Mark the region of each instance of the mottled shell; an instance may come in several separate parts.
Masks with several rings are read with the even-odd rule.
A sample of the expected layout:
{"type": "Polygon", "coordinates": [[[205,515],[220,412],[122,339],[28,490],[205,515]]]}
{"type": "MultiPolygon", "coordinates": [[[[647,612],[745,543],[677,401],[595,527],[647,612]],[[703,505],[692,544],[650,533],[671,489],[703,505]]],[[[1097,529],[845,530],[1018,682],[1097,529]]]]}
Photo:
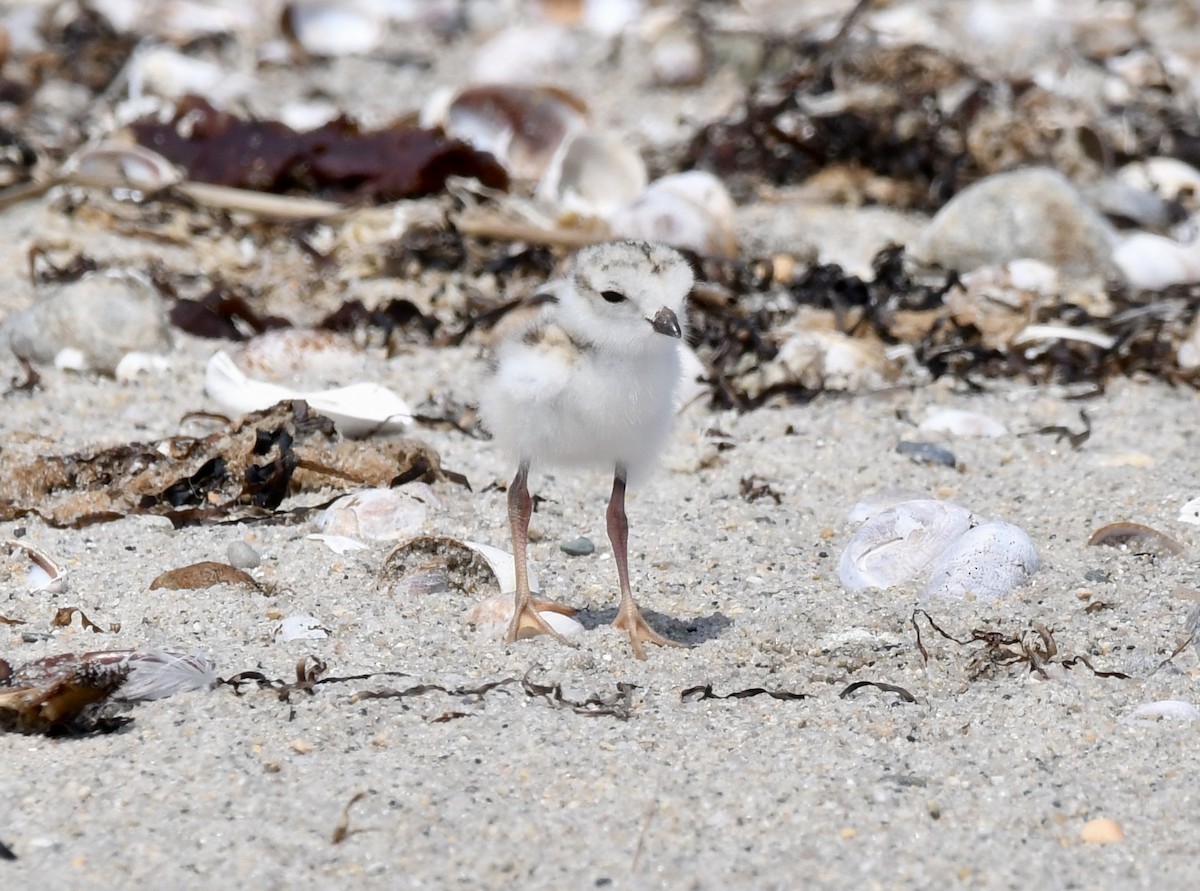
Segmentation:
{"type": "Polygon", "coordinates": [[[969,510],[950,503],[929,499],[922,499],[901,503],[885,509],[869,519],[859,528],[843,552],[839,565],[839,576],[843,585],[850,590],[859,590],[867,587],[886,589],[903,583],[917,576],[934,562],[942,552],[967,531],[973,518],[969,510]]]}

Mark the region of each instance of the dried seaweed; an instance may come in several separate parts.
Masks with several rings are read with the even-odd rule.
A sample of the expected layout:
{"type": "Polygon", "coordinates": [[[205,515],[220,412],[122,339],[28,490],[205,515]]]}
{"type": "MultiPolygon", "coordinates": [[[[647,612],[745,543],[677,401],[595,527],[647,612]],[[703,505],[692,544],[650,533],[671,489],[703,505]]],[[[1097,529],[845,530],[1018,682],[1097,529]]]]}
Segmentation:
{"type": "Polygon", "coordinates": [[[192,180],[237,188],[276,193],[302,193],[344,202],[387,202],[441,192],[449,176],[473,177],[489,188],[505,189],[508,185],[507,173],[493,157],[441,132],[398,123],[381,130],[364,131],[344,116],[310,131],[298,132],[277,121],[245,120],[218,110],[200,96],[181,98],[169,123],[150,116],[130,125],[137,142],[185,168],[192,180]]]}
{"type": "Polygon", "coordinates": [[[795,701],[813,698],[812,694],[768,689],[759,687],[748,688],[724,694],[715,693],[711,684],[705,684],[684,689],[680,694],[681,701],[686,703],[711,699],[741,699],[765,695],[773,699],[785,701],[795,701]]]}
{"type": "Polygon", "coordinates": [[[968,637],[957,637],[943,630],[925,610],[917,609],[912,614],[910,620],[916,634],[916,645],[925,663],[929,663],[929,653],[922,641],[918,617],[924,617],[930,628],[942,637],[964,647],[982,643],[981,648],[972,653],[967,665],[968,676],[973,680],[992,673],[998,668],[1016,664],[1026,664],[1030,672],[1049,680],[1048,666],[1069,669],[1083,663],[1096,677],[1129,679],[1129,675],[1114,671],[1102,671],[1095,668],[1088,657],[1079,655],[1059,659],[1058,646],[1050,629],[1039,623],[1019,634],[1014,635],[992,630],[973,629],[968,637]]]}
{"type": "Polygon", "coordinates": [[[350,830],[349,825],[349,815],[351,807],[370,793],[366,791],[360,791],[350,798],[344,807],[338,822],[331,836],[331,843],[336,845],[342,842],[351,835],[369,831],[369,829],[360,829],[350,830]]]}
{"type": "MultiPolygon", "coordinates": [[[[58,609],[50,624],[55,627],[68,627],[76,613],[79,617],[82,627],[94,633],[105,633],[105,629],[93,621],[79,607],[66,607],[58,609]]],[[[107,632],[115,633],[119,632],[121,627],[120,623],[111,623],[107,632]]]]}
{"type": "Polygon", "coordinates": [[[743,500],[752,503],[760,498],[767,497],[772,499],[776,505],[781,505],[782,497],[771,485],[768,481],[764,481],[752,474],[739,480],[739,493],[743,500]]]}
{"type": "Polygon", "coordinates": [[[305,403],[296,400],[248,415],[226,430],[201,439],[177,437],[160,444],[137,443],[61,456],[40,456],[21,462],[10,460],[0,477],[0,519],[7,520],[33,513],[55,526],[80,526],[117,519],[132,514],[152,514],[167,517],[177,526],[276,517],[285,498],[299,491],[364,486],[388,486],[411,480],[460,479],[457,474],[443,474],[437,454],[417,440],[393,438],[368,444],[341,442],[328,419],[311,411],[305,403]]]}
{"type": "Polygon", "coordinates": [[[907,689],[890,683],[871,681],[859,681],[850,684],[838,694],[840,699],[847,699],[852,697],[861,689],[869,687],[888,693],[897,694],[901,700],[907,703],[915,703],[916,699],[907,689]]]}
{"type": "Polygon", "coordinates": [[[1021,436],[1034,435],[1054,435],[1058,443],[1066,438],[1072,449],[1077,450],[1089,440],[1092,430],[1092,421],[1086,410],[1079,410],[1080,419],[1083,424],[1083,430],[1076,432],[1063,425],[1057,425],[1045,426],[1031,433],[1022,433],[1021,436]]]}

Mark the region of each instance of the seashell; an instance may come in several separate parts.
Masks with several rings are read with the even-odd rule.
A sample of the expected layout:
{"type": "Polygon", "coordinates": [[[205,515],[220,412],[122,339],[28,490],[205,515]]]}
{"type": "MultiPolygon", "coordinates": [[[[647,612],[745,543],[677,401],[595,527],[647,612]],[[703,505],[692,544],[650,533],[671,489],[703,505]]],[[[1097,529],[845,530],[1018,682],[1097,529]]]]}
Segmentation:
{"type": "Polygon", "coordinates": [[[569,29],[550,23],[512,25],[499,32],[478,49],[466,80],[473,83],[511,84],[522,83],[536,83],[556,80],[558,69],[571,64],[578,49],[578,41],[569,29]]]}
{"type": "Polygon", "coordinates": [[[1123,237],[1113,252],[1113,261],[1131,287],[1144,290],[1157,290],[1173,285],[1200,282],[1200,239],[1187,243],[1182,243],[1168,237],[1144,232],[1137,232],[1123,237]]]}
{"type": "Polygon", "coordinates": [[[734,226],[736,210],[733,200],[723,183],[709,172],[690,171],[669,175],[652,182],[633,202],[613,212],[610,222],[614,235],[627,238],[662,242],[693,251],[703,256],[736,257],[738,251],[734,226]]]}
{"type": "Polygon", "coordinates": [[[109,141],[80,149],[64,163],[62,175],[73,183],[108,188],[126,188],[146,192],[154,192],[177,184],[183,180],[182,173],[163,156],[140,146],[109,141]]]}
{"type": "Polygon", "coordinates": [[[276,642],[285,643],[297,640],[310,640],[325,639],[330,635],[327,628],[323,627],[319,619],[309,615],[293,615],[284,618],[276,625],[272,633],[272,637],[276,642]]]}
{"type": "Polygon", "coordinates": [[[1200,525],[1200,496],[1187,502],[1181,507],[1179,515],[1177,519],[1182,522],[1198,525],[1200,525]]]}
{"type": "Polygon", "coordinates": [[[1190,331],[1178,348],[1177,355],[1177,361],[1181,371],[1193,371],[1200,368],[1200,317],[1198,317],[1193,324],[1190,331]]]}
{"type": "Polygon", "coordinates": [[[315,525],[325,534],[377,541],[390,541],[412,536],[418,533],[425,524],[430,506],[441,507],[430,486],[423,483],[410,483],[399,489],[368,489],[339,498],[316,516],[315,525]]]}
{"type": "Polygon", "coordinates": [[[1087,544],[1091,546],[1104,545],[1114,547],[1122,547],[1137,542],[1143,552],[1171,556],[1179,556],[1185,554],[1185,548],[1171,537],[1156,529],[1142,524],[1130,522],[1116,522],[1097,529],[1089,538],[1087,544]]]}
{"type": "MultiPolygon", "coordinates": [[[[477,631],[492,639],[502,639],[505,635],[512,618],[515,604],[513,592],[502,592],[490,596],[472,607],[467,614],[467,622],[477,631]]],[[[549,624],[551,628],[564,637],[570,637],[581,633],[584,629],[583,625],[570,616],[544,609],[538,613],[549,624]]]]}
{"type": "Polygon", "coordinates": [[[17,539],[10,539],[5,542],[10,551],[17,550],[24,552],[29,558],[32,564],[27,577],[28,590],[32,592],[42,592],[54,594],[64,593],[67,589],[67,578],[65,569],[41,549],[17,539]]]}
{"type": "Polygon", "coordinates": [[[1012,524],[992,521],[971,528],[944,550],[935,563],[923,595],[928,598],[970,599],[987,602],[1004,597],[1022,584],[1038,570],[1040,563],[1034,543],[1024,531],[1012,524]]]}
{"type": "Polygon", "coordinates": [[[302,373],[323,374],[362,370],[364,354],[349,336],[323,329],[288,327],[268,330],[241,343],[232,354],[236,364],[245,372],[276,380],[295,376],[302,373]]]}
{"type": "Polygon", "coordinates": [[[1179,700],[1161,700],[1142,704],[1121,718],[1121,723],[1127,724],[1139,722],[1155,722],[1165,719],[1171,719],[1189,721],[1200,719],[1200,709],[1188,702],[1179,700]]]}
{"type": "MultiPolygon", "coordinates": [[[[133,381],[145,373],[152,372],[163,372],[171,369],[171,360],[166,356],[137,351],[131,351],[123,356],[117,364],[114,370],[114,377],[117,381],[125,383],[133,381]]],[[[56,366],[62,355],[61,351],[56,360],[56,366]]]]}
{"type": "Polygon", "coordinates": [[[608,219],[621,207],[633,201],[646,187],[648,178],[645,165],[640,155],[617,136],[584,131],[566,142],[538,185],[537,198],[556,208],[560,214],[593,218],[608,219]]]}
{"type": "Polygon", "coordinates": [[[344,387],[312,392],[300,392],[279,385],[252,379],[239,369],[227,353],[218,350],[206,365],[204,391],[225,410],[239,415],[268,408],[281,401],[297,399],[306,401],[313,410],[330,418],[345,437],[358,437],[404,429],[412,420],[412,409],[392,391],[377,384],[363,382],[344,387]]]}
{"type": "Polygon", "coordinates": [[[1107,818],[1096,818],[1086,822],[1080,831],[1080,841],[1091,844],[1116,844],[1124,841],[1126,836],[1122,826],[1114,820],[1107,818]]]}
{"type": "Polygon", "coordinates": [[[1004,425],[992,417],[982,413],[959,409],[947,408],[937,408],[931,410],[917,428],[924,435],[945,434],[962,437],[997,437],[1006,435],[1008,431],[1004,425]]]}
{"type": "Polygon", "coordinates": [[[543,86],[495,85],[469,88],[457,93],[441,113],[430,111],[422,115],[423,124],[440,123],[447,133],[493,155],[514,178],[536,180],[542,177],[566,141],[585,128],[588,118],[586,105],[581,99],[561,89],[543,86]]]}
{"type": "MultiPolygon", "coordinates": [[[[515,561],[511,554],[488,545],[441,536],[418,536],[393,548],[384,559],[380,569],[378,587],[396,596],[437,593],[453,590],[461,591],[474,600],[479,600],[494,592],[498,586],[501,592],[515,591],[515,561]]],[[[529,566],[529,580],[531,591],[539,590],[535,569],[529,566]]]]}
{"type": "Polygon", "coordinates": [[[369,54],[381,44],[386,32],[385,23],[374,9],[358,3],[340,3],[327,0],[298,0],[288,4],[283,11],[282,20],[285,33],[309,54],[319,57],[334,57],[369,54]]]}
{"type": "Polygon", "coordinates": [[[698,84],[703,80],[706,71],[707,59],[701,36],[694,23],[678,10],[660,8],[644,16],[638,29],[640,39],[648,45],[647,56],[654,83],[663,86],[686,86],[698,84]]]}
{"type": "Polygon", "coordinates": [[[968,510],[954,504],[930,499],[920,499],[901,503],[880,511],[861,525],[845,548],[839,562],[839,578],[846,589],[889,588],[914,578],[932,564],[947,548],[970,528],[972,516],[968,510]]]}
{"type": "Polygon", "coordinates": [[[367,549],[367,545],[357,539],[341,535],[331,535],[319,533],[305,535],[306,539],[319,541],[325,544],[330,550],[339,555],[367,549]]]}
{"type": "Polygon", "coordinates": [[[1060,275],[1055,267],[1038,260],[1025,258],[1012,260],[999,266],[983,266],[962,275],[960,281],[970,294],[977,294],[998,288],[1032,292],[1037,294],[1050,296],[1059,293],[1062,287],[1060,275]]]}
{"type": "Polygon", "coordinates": [[[882,342],[871,339],[853,338],[840,332],[802,327],[805,316],[801,313],[796,322],[780,333],[786,337],[773,360],[760,371],[762,389],[783,383],[799,384],[807,389],[818,390],[826,389],[856,391],[881,385],[894,376],[896,369],[885,353],[882,342]]]}
{"type": "Polygon", "coordinates": [[[186,95],[202,95],[216,107],[222,107],[245,97],[250,91],[252,83],[250,79],[219,64],[187,56],[167,45],[153,45],[137,51],[129,64],[129,93],[132,99],[137,100],[149,94],[169,99],[176,99],[186,95]]]}
{"type": "Polygon", "coordinates": [[[1081,328],[1062,325],[1037,324],[1026,326],[1012,338],[1010,345],[1014,347],[1050,341],[1071,341],[1088,344],[1104,349],[1111,349],[1116,343],[1116,338],[1093,329],[1081,328]]]}
{"type": "Polygon", "coordinates": [[[1169,157],[1154,157],[1129,163],[1116,172],[1117,179],[1124,184],[1138,190],[1155,194],[1169,200],[1178,201],[1190,209],[1200,208],[1200,171],[1185,162],[1169,157]]]}
{"type": "Polygon", "coordinates": [[[908,501],[925,499],[927,495],[911,490],[889,489],[884,489],[863,498],[852,507],[847,517],[847,521],[853,524],[862,523],[886,509],[908,501]]]}
{"type": "Polygon", "coordinates": [[[65,368],[113,374],[124,356],[131,351],[165,353],[170,345],[162,302],[158,296],[123,276],[91,275],[56,290],[27,309],[10,315],[0,326],[0,343],[6,342],[17,357],[41,364],[56,363],[65,368]]]}

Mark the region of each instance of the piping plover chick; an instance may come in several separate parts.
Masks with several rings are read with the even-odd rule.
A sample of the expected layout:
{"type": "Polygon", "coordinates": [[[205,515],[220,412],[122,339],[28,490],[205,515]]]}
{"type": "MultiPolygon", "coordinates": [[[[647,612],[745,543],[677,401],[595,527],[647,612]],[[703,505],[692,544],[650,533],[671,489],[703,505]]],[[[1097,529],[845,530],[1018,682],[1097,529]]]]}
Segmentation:
{"type": "Polygon", "coordinates": [[[543,307],[538,318],[498,347],[494,372],[480,394],[481,422],[519,465],[507,495],[516,572],[515,607],[506,640],[545,632],[563,640],[538,613],[542,610],[572,612],[560,604],[534,599],[528,585],[527,538],[532,505],[527,483],[530,466],[544,465],[601,467],[615,471],[606,519],[622,596],[614,626],[628,633],[636,658],[645,659],[644,642],[679,647],[650,628],[633,599],[628,572],[628,523],[625,510],[626,483],[650,469],[666,441],[675,407],[675,393],[681,374],[679,351],[685,329],[685,302],[693,283],[692,269],[678,252],[662,245],[620,241],[581,249],[566,276],[543,285],[532,300],[543,307]]]}

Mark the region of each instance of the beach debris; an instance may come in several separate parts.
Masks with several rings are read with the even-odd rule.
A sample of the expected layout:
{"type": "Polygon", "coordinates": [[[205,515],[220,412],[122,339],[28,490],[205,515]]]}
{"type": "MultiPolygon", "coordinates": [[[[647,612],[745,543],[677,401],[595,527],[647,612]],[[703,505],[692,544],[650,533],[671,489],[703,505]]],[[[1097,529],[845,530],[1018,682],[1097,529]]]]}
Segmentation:
{"type": "Polygon", "coordinates": [[[973,517],[970,511],[957,505],[930,499],[919,499],[886,507],[863,522],[844,550],[839,562],[839,577],[844,587],[850,590],[893,587],[916,577],[926,571],[942,553],[971,527],[973,517]]]}
{"type": "Polygon", "coordinates": [[[638,198],[647,186],[648,175],[642,156],[623,139],[615,135],[593,131],[586,131],[569,140],[538,184],[536,196],[563,216],[610,220],[617,210],[638,198]]]}
{"type": "Polygon", "coordinates": [[[107,630],[89,618],[80,607],[62,607],[57,610],[50,623],[54,627],[69,627],[74,617],[78,614],[81,627],[93,633],[118,633],[121,627],[120,623],[112,623],[107,630]]]}
{"type": "Polygon", "coordinates": [[[1086,822],[1081,829],[1079,836],[1084,843],[1102,845],[1116,844],[1124,841],[1126,836],[1124,830],[1120,824],[1114,820],[1107,818],[1095,818],[1086,822]]]}
{"type": "Polygon", "coordinates": [[[1181,506],[1178,521],[1200,526],[1200,497],[1196,497],[1181,506]]]}
{"type": "Polygon", "coordinates": [[[1158,700],[1140,705],[1122,717],[1120,722],[1125,724],[1140,723],[1153,723],[1165,720],[1192,721],[1200,719],[1200,709],[1191,703],[1180,700],[1158,700]]]}
{"type": "Polygon", "coordinates": [[[243,570],[227,564],[214,561],[202,561],[166,571],[157,576],[149,586],[149,590],[201,590],[219,585],[242,586],[259,592],[263,588],[253,577],[243,570]]]}
{"type": "Polygon", "coordinates": [[[582,537],[561,541],[558,548],[564,553],[570,556],[589,556],[595,552],[595,544],[590,538],[582,537]]]}
{"type": "Polygon", "coordinates": [[[991,521],[974,526],[952,543],[937,557],[923,592],[925,599],[971,599],[988,602],[1004,597],[1023,584],[1039,569],[1040,563],[1036,547],[1028,535],[1021,528],[1008,523],[991,521]]]}
{"type": "Polygon", "coordinates": [[[319,541],[336,554],[342,555],[356,551],[368,549],[369,545],[357,539],[346,536],[316,533],[305,536],[306,539],[319,541]]]}
{"type": "Polygon", "coordinates": [[[441,506],[431,487],[422,482],[412,482],[400,488],[377,488],[364,490],[340,497],[314,517],[313,523],[323,534],[372,541],[393,541],[410,538],[418,533],[425,524],[430,508],[436,509],[441,506]]]}
{"type": "Polygon", "coordinates": [[[957,464],[956,456],[947,448],[934,442],[901,440],[897,445],[895,450],[897,454],[905,455],[917,463],[955,468],[957,464]]]}
{"type": "Polygon", "coordinates": [[[192,94],[177,101],[171,120],[163,121],[154,115],[134,122],[129,126],[138,143],[186,170],[189,179],[208,184],[255,191],[309,195],[338,202],[391,201],[442,192],[449,176],[473,177],[490,189],[507,189],[509,175],[490,155],[435,131],[404,124],[367,132],[342,116],[311,131],[298,132],[277,121],[244,120],[216,108],[206,100],[192,94]]]}
{"type": "MultiPolygon", "coordinates": [[[[475,631],[492,640],[504,640],[511,622],[515,606],[513,591],[494,593],[475,604],[466,614],[466,621],[475,631]]],[[[535,599],[534,604],[538,614],[557,633],[566,639],[584,632],[584,626],[573,617],[574,610],[556,602],[535,599]]],[[[542,633],[539,629],[522,627],[518,634],[518,640],[542,633]]]]}
{"type": "Polygon", "coordinates": [[[708,171],[692,170],[661,177],[651,182],[626,204],[613,210],[608,218],[614,237],[663,242],[702,256],[733,258],[737,256],[738,248],[735,230],[736,206],[724,183],[708,171]]]}
{"type": "Polygon", "coordinates": [[[716,694],[711,683],[686,688],[680,692],[680,701],[686,703],[714,699],[740,699],[751,698],[764,695],[772,699],[783,701],[797,701],[814,698],[813,694],[781,690],[775,690],[759,687],[747,688],[724,694],[716,694]]]}
{"type": "Polygon", "coordinates": [[[329,636],[329,629],[325,627],[319,619],[310,615],[299,614],[288,616],[279,621],[272,631],[272,638],[277,642],[286,643],[298,640],[313,640],[324,639],[329,636]]]}
{"type": "Polygon", "coordinates": [[[159,699],[194,690],[211,689],[218,684],[212,663],[202,653],[182,654],[154,649],[118,650],[63,654],[37,659],[15,667],[0,659],[0,730],[29,733],[85,732],[114,729],[122,723],[104,720],[98,710],[105,703],[116,700],[131,702],[159,699]]]}
{"type": "Polygon", "coordinates": [[[330,2],[326,0],[294,0],[284,5],[281,22],[284,33],[307,54],[317,57],[336,57],[368,54],[378,48],[386,35],[386,23],[383,14],[385,6],[379,4],[330,2]]]}
{"type": "Polygon", "coordinates": [[[996,438],[1006,435],[1008,431],[1004,424],[991,415],[963,409],[941,407],[931,409],[918,426],[918,431],[924,435],[943,434],[960,437],[996,438]]]}
{"type": "Polygon", "coordinates": [[[1186,552],[1186,548],[1172,537],[1152,527],[1134,522],[1115,522],[1103,526],[1093,532],[1086,543],[1090,546],[1104,546],[1117,548],[1136,554],[1152,554],[1162,556],[1180,556],[1186,552]]]}
{"type": "Polygon", "coordinates": [[[369,789],[357,793],[350,798],[344,806],[338,821],[331,835],[331,843],[336,845],[341,843],[354,834],[372,830],[366,828],[350,829],[350,809],[369,794],[369,789]]]}
{"type": "Polygon", "coordinates": [[[183,177],[179,170],[164,157],[142,146],[109,140],[86,146],[68,158],[61,169],[59,178],[64,182],[110,189],[124,189],[147,193],[153,193],[181,183],[183,177]]]}
{"type": "Polygon", "coordinates": [[[261,562],[261,557],[256,549],[248,542],[241,538],[230,543],[226,549],[226,556],[230,565],[239,569],[246,570],[257,568],[261,562]]]}
{"type": "Polygon", "coordinates": [[[1123,236],[1113,252],[1113,261],[1131,288],[1158,291],[1174,285],[1200,282],[1200,238],[1187,242],[1182,242],[1170,237],[1148,232],[1136,232],[1123,236]]]}
{"type": "MultiPolygon", "coordinates": [[[[384,558],[379,571],[376,589],[400,597],[458,591],[473,600],[481,600],[497,590],[511,592],[515,590],[515,562],[511,554],[493,546],[444,536],[421,535],[396,545],[384,558]]],[[[533,591],[538,589],[536,571],[530,566],[530,584],[533,591]]]]}
{"type": "Polygon", "coordinates": [[[0,475],[0,519],[13,519],[32,513],[57,526],[106,522],[136,513],[167,516],[176,526],[272,515],[292,493],[330,489],[340,490],[442,479],[463,480],[459,475],[442,471],[438,457],[428,446],[415,440],[394,437],[370,444],[345,442],[336,437],[332,423],[301,402],[288,402],[247,416],[204,438],[176,437],[156,443],[134,443],[67,455],[9,459],[5,473],[0,475]]]}
{"type": "Polygon", "coordinates": [[[164,304],[152,290],[125,276],[99,274],[85,277],[55,289],[28,308],[10,315],[0,326],[0,343],[5,343],[17,357],[42,365],[53,364],[64,369],[113,375],[123,358],[130,352],[165,353],[170,348],[164,304]]]}
{"type": "Polygon", "coordinates": [[[342,387],[311,392],[301,392],[276,384],[252,379],[239,369],[227,353],[218,350],[206,365],[204,391],[225,410],[240,415],[263,410],[287,400],[302,400],[318,413],[330,418],[344,436],[359,437],[402,430],[412,421],[412,410],[404,400],[383,386],[370,382],[362,382],[342,387]]]}
{"type": "Polygon", "coordinates": [[[68,581],[65,569],[40,548],[18,539],[9,539],[4,544],[11,551],[20,551],[27,555],[32,565],[28,572],[26,584],[29,591],[36,593],[61,594],[67,590],[68,581]]]}
{"type": "Polygon", "coordinates": [[[1041,680],[1051,680],[1062,677],[1062,672],[1082,664],[1097,678],[1131,679],[1123,672],[1097,670],[1087,655],[1078,654],[1068,657],[1062,656],[1052,630],[1044,625],[1036,623],[1016,634],[986,629],[973,629],[969,635],[960,637],[950,634],[937,624],[925,609],[916,609],[909,618],[916,636],[916,646],[926,664],[930,661],[930,654],[922,639],[918,617],[923,618],[930,628],[941,637],[962,647],[982,644],[980,648],[972,651],[965,667],[970,681],[994,674],[998,669],[1015,664],[1027,665],[1029,673],[1041,680]]]}

